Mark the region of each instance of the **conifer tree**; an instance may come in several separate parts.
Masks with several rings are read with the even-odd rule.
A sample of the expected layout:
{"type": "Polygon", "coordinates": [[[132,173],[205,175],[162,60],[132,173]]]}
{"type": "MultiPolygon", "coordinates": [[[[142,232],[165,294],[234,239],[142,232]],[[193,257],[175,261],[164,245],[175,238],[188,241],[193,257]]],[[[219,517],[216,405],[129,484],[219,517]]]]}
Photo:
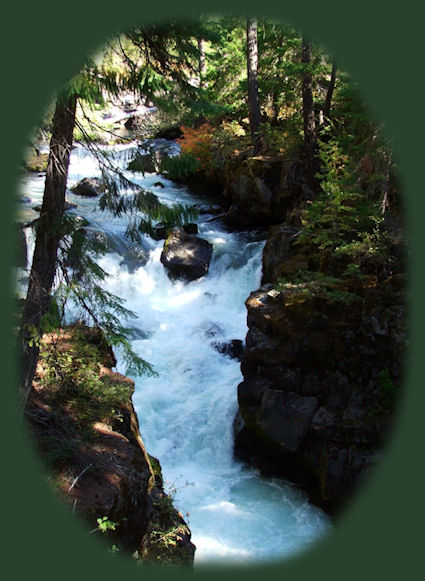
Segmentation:
{"type": "MultiPolygon", "coordinates": [[[[158,75],[145,75],[146,71],[128,70],[126,75],[117,76],[116,72],[105,73],[91,61],[58,95],[53,118],[49,155],[41,213],[36,226],[36,236],[34,253],[18,339],[18,360],[20,367],[21,400],[25,406],[30,391],[38,359],[43,325],[52,303],[52,292],[58,265],[58,253],[61,240],[64,234],[64,214],[65,196],[74,130],[77,124],[76,111],[78,100],[102,100],[104,89],[116,95],[122,89],[135,88],[135,81],[138,87],[158,86],[158,75]]],[[[100,202],[101,209],[108,209],[116,215],[137,210],[147,213],[148,218],[132,223],[128,230],[130,235],[137,238],[137,233],[150,228],[152,219],[166,218],[169,222],[179,222],[194,215],[181,205],[170,209],[160,203],[156,197],[125,178],[123,174],[97,151],[102,173],[107,189],[100,202]],[[120,197],[122,187],[137,190],[133,196],[120,197]]],[[[155,58],[155,68],[162,66],[176,77],[181,78],[174,68],[176,56],[169,51],[167,43],[157,44],[158,37],[151,33],[144,36],[143,45],[149,53],[148,66],[155,58]]],[[[143,360],[138,360],[139,368],[149,369],[143,360]]],[[[93,312],[80,294],[80,302],[93,312]]],[[[99,323],[99,317],[91,317],[99,323]]],[[[91,145],[87,136],[87,145],[91,145]]],[[[109,304],[105,299],[104,306],[109,304]]]]}
{"type": "Polygon", "coordinates": [[[253,147],[253,154],[258,155],[262,148],[262,137],[260,133],[261,116],[258,89],[258,53],[257,30],[257,23],[256,19],[248,18],[246,24],[247,54],[247,94],[249,110],[249,115],[251,136],[253,147]]]}
{"type": "Polygon", "coordinates": [[[61,224],[64,211],[65,195],[70,157],[73,140],[77,99],[75,91],[67,95],[61,94],[57,99],[53,119],[49,153],[42,207],[36,230],[36,239],[27,295],[22,316],[22,323],[19,335],[19,353],[20,357],[22,398],[26,402],[31,386],[37,363],[39,352],[39,336],[43,316],[48,312],[51,300],[51,290],[56,272],[58,247],[61,234],[61,224]]]}

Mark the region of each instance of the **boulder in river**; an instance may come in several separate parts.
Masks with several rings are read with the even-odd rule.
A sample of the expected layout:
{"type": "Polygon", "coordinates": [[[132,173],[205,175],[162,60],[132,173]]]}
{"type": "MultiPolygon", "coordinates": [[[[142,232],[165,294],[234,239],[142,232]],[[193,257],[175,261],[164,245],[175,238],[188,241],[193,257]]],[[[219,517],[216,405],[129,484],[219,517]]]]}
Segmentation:
{"type": "Polygon", "coordinates": [[[170,226],[163,222],[159,222],[154,226],[152,231],[151,236],[153,239],[158,241],[163,239],[164,241],[167,237],[170,229],[170,226]]]}
{"type": "MultiPolygon", "coordinates": [[[[173,226],[164,222],[159,222],[153,227],[151,235],[153,239],[158,241],[163,239],[164,240],[167,238],[173,226]]],[[[186,234],[194,235],[192,234],[198,234],[198,227],[196,223],[188,223],[182,225],[182,228],[186,234]]]]}
{"type": "Polygon", "coordinates": [[[183,230],[188,234],[198,234],[198,227],[196,223],[188,223],[182,225],[183,230]]]}
{"type": "Polygon", "coordinates": [[[134,159],[130,161],[127,167],[128,170],[131,171],[145,173],[155,173],[158,169],[156,161],[154,155],[149,153],[143,154],[138,153],[134,159]]]}
{"type": "Polygon", "coordinates": [[[219,342],[213,343],[213,347],[220,353],[231,358],[236,359],[240,361],[241,359],[244,347],[242,341],[238,339],[233,339],[228,342],[219,342]]]}
{"type": "Polygon", "coordinates": [[[202,277],[207,273],[212,253],[212,244],[205,240],[196,236],[187,234],[186,232],[177,228],[173,228],[166,240],[164,246],[161,256],[161,261],[167,269],[172,277],[193,280],[202,277]]]}
{"type": "Polygon", "coordinates": [[[194,207],[199,213],[200,214],[211,214],[215,215],[221,213],[223,209],[222,208],[219,204],[206,204],[198,203],[194,205],[194,207]]]}
{"type": "Polygon", "coordinates": [[[102,180],[99,178],[84,178],[71,188],[71,190],[74,194],[85,197],[95,197],[99,195],[102,191],[103,187],[102,180]]]}

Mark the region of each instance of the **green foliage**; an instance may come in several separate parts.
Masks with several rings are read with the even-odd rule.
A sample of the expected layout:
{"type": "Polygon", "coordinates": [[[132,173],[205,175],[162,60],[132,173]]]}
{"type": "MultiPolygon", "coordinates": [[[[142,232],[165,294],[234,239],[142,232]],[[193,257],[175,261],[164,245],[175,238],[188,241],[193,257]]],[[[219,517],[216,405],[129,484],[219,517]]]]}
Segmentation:
{"type": "Polygon", "coordinates": [[[262,122],[261,131],[265,138],[267,145],[267,153],[274,155],[281,155],[286,158],[295,158],[299,152],[303,141],[301,127],[301,119],[298,119],[298,113],[296,113],[289,119],[287,119],[277,126],[272,125],[269,121],[262,122]]]}
{"type": "MultiPolygon", "coordinates": [[[[186,564],[188,555],[185,553],[183,547],[179,546],[184,537],[190,534],[189,529],[174,506],[174,497],[177,491],[175,486],[170,486],[168,495],[158,489],[153,501],[154,513],[152,521],[152,528],[149,535],[148,543],[144,550],[142,557],[145,563],[158,565],[162,567],[175,566],[186,564]]],[[[193,483],[186,482],[185,486],[193,485],[193,483]]]]}
{"type": "Polygon", "coordinates": [[[331,250],[344,254],[355,254],[356,249],[373,251],[373,236],[377,234],[376,227],[382,219],[377,206],[358,190],[353,182],[347,156],[343,154],[340,147],[336,141],[320,142],[320,155],[322,166],[319,176],[322,190],[314,200],[310,201],[302,215],[303,230],[298,239],[298,243],[310,242],[321,250],[331,250]]]}
{"type": "Polygon", "coordinates": [[[119,552],[119,547],[118,549],[117,545],[113,544],[108,550],[108,554],[109,553],[111,557],[115,557],[118,552],[119,552]]]}
{"type": "Polygon", "coordinates": [[[276,286],[278,292],[286,291],[301,298],[319,298],[324,299],[329,303],[352,304],[361,300],[360,296],[343,288],[344,280],[321,272],[302,269],[298,271],[296,276],[292,277],[290,281],[282,278],[278,279],[276,286]]]}
{"type": "Polygon", "coordinates": [[[105,190],[99,200],[99,206],[102,211],[108,210],[115,216],[128,215],[129,219],[126,235],[133,241],[140,242],[140,233],[152,233],[155,222],[164,222],[172,226],[179,226],[196,218],[198,214],[195,208],[182,204],[168,205],[160,202],[157,196],[150,191],[143,188],[125,177],[121,171],[104,161],[102,165],[102,179],[105,190]]]}
{"type": "Polygon", "coordinates": [[[349,277],[354,278],[363,276],[362,275],[360,269],[360,265],[356,263],[349,263],[342,274],[343,277],[349,277]]]}
{"type": "MultiPolygon", "coordinates": [[[[97,524],[97,528],[90,531],[90,533],[99,532],[106,534],[111,531],[115,531],[117,526],[119,526],[119,524],[112,521],[106,516],[96,519],[97,524]]],[[[119,550],[118,546],[114,543],[108,550],[108,554],[112,557],[114,557],[118,554],[119,550]]]]}
{"type": "Polygon", "coordinates": [[[217,102],[226,107],[235,114],[241,116],[247,115],[248,111],[245,101],[246,86],[246,56],[245,21],[240,17],[224,16],[210,19],[210,25],[215,27],[218,33],[218,38],[207,48],[207,71],[205,76],[206,84],[205,95],[209,101],[217,102]]]}
{"type": "Polygon", "coordinates": [[[110,519],[106,516],[105,516],[101,518],[97,518],[98,527],[97,528],[101,533],[105,533],[111,530],[115,530],[118,525],[114,522],[109,520],[110,519]]]}
{"type": "Polygon", "coordinates": [[[98,347],[87,342],[86,334],[74,328],[69,344],[62,344],[53,337],[50,343],[43,345],[40,354],[40,363],[42,371],[40,375],[40,387],[46,391],[53,414],[59,414],[63,417],[64,411],[73,419],[73,436],[68,439],[67,448],[71,445],[73,439],[89,440],[94,438],[93,423],[99,421],[111,422],[119,418],[120,410],[129,400],[131,396],[131,384],[115,381],[107,376],[99,376],[100,357],[98,347]]]}
{"type": "Polygon", "coordinates": [[[201,168],[201,162],[191,153],[182,153],[181,155],[173,157],[167,157],[162,160],[160,166],[160,172],[170,179],[178,182],[183,181],[192,175],[198,172],[201,168]]]}
{"type": "Polygon", "coordinates": [[[297,115],[300,108],[300,97],[302,64],[300,64],[301,46],[301,34],[290,27],[272,22],[260,21],[258,35],[259,63],[259,88],[263,109],[266,113],[268,118],[275,123],[297,117],[297,123],[302,127],[301,115],[297,115]]]}
{"type": "Polygon", "coordinates": [[[384,369],[379,374],[377,388],[379,396],[379,400],[369,414],[370,417],[382,414],[388,414],[394,411],[397,401],[399,393],[399,388],[394,383],[388,369],[384,369]]]}
{"type": "Polygon", "coordinates": [[[120,349],[126,366],[126,372],[131,375],[157,375],[151,365],[133,351],[129,339],[131,335],[130,330],[123,325],[122,320],[135,319],[136,315],[131,311],[125,308],[123,299],[104,289],[102,283],[109,275],[97,264],[96,259],[106,250],[104,244],[95,237],[89,236],[84,228],[80,228],[78,220],[70,216],[63,216],[63,232],[58,255],[58,262],[62,278],[57,286],[54,296],[54,301],[57,306],[56,313],[61,313],[60,323],[63,318],[66,304],[70,299],[75,305],[80,307],[80,320],[93,324],[103,331],[106,340],[112,347],[120,349]]]}
{"type": "Polygon", "coordinates": [[[385,369],[380,372],[378,380],[378,388],[382,396],[380,404],[384,411],[389,411],[393,409],[395,404],[397,393],[398,395],[398,389],[396,385],[392,381],[390,373],[388,369],[385,369]]]}
{"type": "MultiPolygon", "coordinates": [[[[158,218],[160,223],[165,224],[168,230],[174,227],[180,227],[185,224],[192,221],[198,217],[198,213],[196,209],[192,207],[180,205],[177,205],[169,207],[164,206],[163,210],[158,218]]],[[[147,234],[155,237],[155,225],[152,219],[146,218],[140,218],[136,220],[129,220],[128,226],[125,234],[134,242],[141,242],[140,234],[147,234]]]]}

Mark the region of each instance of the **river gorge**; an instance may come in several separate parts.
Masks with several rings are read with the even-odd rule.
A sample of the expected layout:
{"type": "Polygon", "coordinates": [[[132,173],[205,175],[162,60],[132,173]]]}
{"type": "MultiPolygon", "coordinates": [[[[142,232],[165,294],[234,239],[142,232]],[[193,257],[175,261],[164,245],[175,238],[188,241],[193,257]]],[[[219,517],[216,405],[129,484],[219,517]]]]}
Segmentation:
{"type": "MultiPolygon", "coordinates": [[[[307,494],[281,478],[264,476],[256,469],[234,458],[234,422],[238,408],[237,387],[242,380],[239,360],[224,348],[235,340],[244,342],[247,331],[247,314],[245,303],[250,293],[260,286],[262,274],[262,254],[267,233],[262,229],[231,230],[207,209],[197,219],[199,236],[212,244],[213,252],[208,274],[193,281],[172,280],[160,260],[164,242],[144,235],[140,246],[126,240],[127,217],[115,217],[99,210],[97,199],[77,196],[69,189],[83,178],[100,176],[99,167],[91,152],[77,144],[72,153],[68,179],[67,200],[78,205],[71,211],[89,221],[88,230],[105,237],[109,250],[98,262],[111,276],[106,280],[105,289],[121,297],[138,318],[131,320],[133,349],[153,366],[159,376],[134,378],[136,385],[133,401],[139,419],[141,435],[148,451],[160,460],[166,489],[188,523],[196,546],[195,567],[207,564],[246,564],[276,560],[296,554],[327,534],[331,528],[329,517],[319,508],[310,503],[307,494]]],[[[135,151],[135,145],[113,147],[115,160],[128,177],[153,193],[165,204],[206,204],[205,197],[154,173],[129,172],[126,168],[135,151]]],[[[23,177],[22,200],[19,212],[20,222],[29,223],[38,216],[33,207],[42,202],[44,175],[27,175],[23,177]]],[[[152,145],[168,148],[171,155],[178,152],[176,143],[157,139],[152,145]]],[[[31,229],[26,228],[29,258],[33,243],[31,229]]],[[[117,370],[125,374],[124,364],[117,351],[117,370]]],[[[24,289],[27,271],[20,271],[20,284],[24,289]]],[[[68,318],[78,315],[71,306],[68,318]]]]}

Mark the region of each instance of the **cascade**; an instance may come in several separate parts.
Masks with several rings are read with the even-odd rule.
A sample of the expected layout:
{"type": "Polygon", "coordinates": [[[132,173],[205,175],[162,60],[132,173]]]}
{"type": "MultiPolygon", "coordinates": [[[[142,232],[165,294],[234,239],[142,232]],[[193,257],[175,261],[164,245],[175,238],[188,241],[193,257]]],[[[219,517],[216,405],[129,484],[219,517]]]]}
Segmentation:
{"type": "MultiPolygon", "coordinates": [[[[330,530],[329,520],[323,512],[309,503],[305,494],[286,482],[275,478],[264,478],[255,470],[236,461],[233,456],[233,422],[237,408],[237,385],[242,379],[239,362],[216,350],[216,344],[244,338],[247,331],[245,301],[251,291],[259,287],[261,276],[262,235],[255,232],[229,232],[217,221],[199,221],[199,235],[213,244],[213,255],[208,274],[193,282],[171,281],[159,259],[163,243],[144,236],[142,244],[146,260],[129,262],[127,254],[129,246],[125,238],[126,218],[114,218],[98,209],[96,199],[78,197],[69,192],[67,198],[79,206],[73,211],[89,220],[91,228],[104,232],[112,242],[111,249],[99,262],[111,276],[106,282],[106,288],[125,300],[125,306],[138,314],[130,323],[134,330],[133,349],[155,367],[159,377],[136,377],[136,389],[133,399],[139,418],[141,435],[149,452],[160,460],[166,488],[189,524],[196,547],[195,566],[213,563],[246,564],[284,558],[304,549],[330,530]]],[[[166,204],[205,202],[186,188],[155,174],[129,173],[129,177],[154,193],[166,204]]],[[[80,145],[72,152],[68,186],[83,178],[99,176],[99,169],[93,156],[80,145]]],[[[21,219],[28,222],[36,217],[31,207],[42,202],[43,177],[25,176],[21,194],[31,197],[32,205],[22,204],[21,219]]],[[[116,148],[124,170],[131,150],[122,146],[116,148]]],[[[118,355],[118,371],[125,371],[118,355]]]]}

